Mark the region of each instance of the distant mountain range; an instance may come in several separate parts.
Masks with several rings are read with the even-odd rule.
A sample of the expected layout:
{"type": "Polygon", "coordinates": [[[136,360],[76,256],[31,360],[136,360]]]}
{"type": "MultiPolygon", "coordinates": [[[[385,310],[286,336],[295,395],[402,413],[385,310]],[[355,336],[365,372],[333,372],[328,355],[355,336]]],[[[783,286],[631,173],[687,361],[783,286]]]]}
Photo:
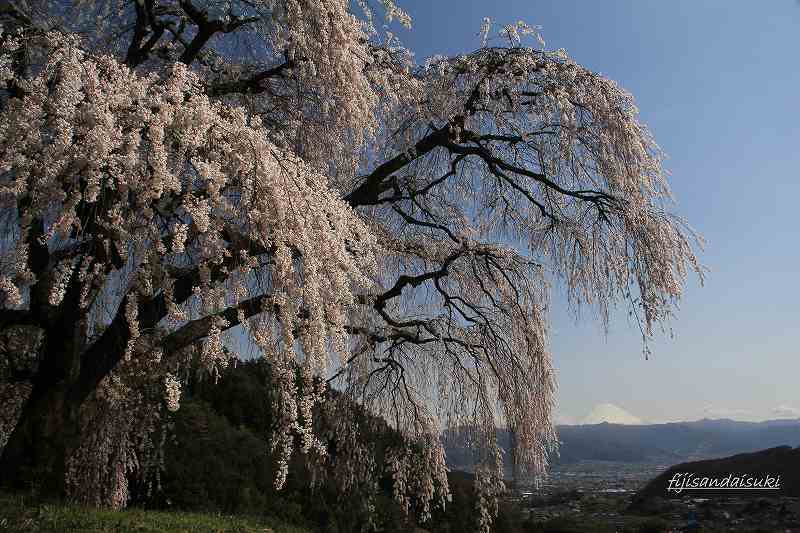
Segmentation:
{"type": "MultiPolygon", "coordinates": [[[[612,461],[630,463],[663,463],[672,464],[703,459],[716,458],[782,446],[800,447],[800,419],[757,422],[744,422],[725,419],[704,419],[699,421],[644,425],[615,424],[605,423],[585,425],[564,425],[557,428],[560,445],[559,456],[552,459],[554,464],[584,461],[612,461]]],[[[452,468],[471,470],[472,454],[461,438],[449,431],[445,439],[448,462],[452,468]]],[[[506,451],[510,450],[510,436],[507,430],[498,429],[499,444],[506,451]]]]}

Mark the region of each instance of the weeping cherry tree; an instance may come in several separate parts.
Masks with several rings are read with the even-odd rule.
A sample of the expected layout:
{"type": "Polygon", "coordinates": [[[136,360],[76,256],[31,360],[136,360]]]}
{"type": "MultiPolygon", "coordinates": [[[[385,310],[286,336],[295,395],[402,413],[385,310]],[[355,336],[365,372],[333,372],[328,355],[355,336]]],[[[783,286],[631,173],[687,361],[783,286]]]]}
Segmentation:
{"type": "Polygon", "coordinates": [[[213,374],[230,363],[232,343],[243,343],[272,366],[277,410],[270,445],[279,458],[276,486],[283,485],[292,453],[312,454],[324,465],[328,449],[314,416],[327,409],[350,451],[338,454],[341,484],[356,476],[375,476],[352,433],[354,409],[328,406],[331,391],[384,420],[407,437],[408,446],[393,451],[388,462],[397,500],[424,519],[448,494],[442,430],[464,430],[473,444],[482,530],[487,530],[502,490],[502,459],[494,428],[505,425],[513,434],[515,474],[542,473],[556,441],[552,420],[554,381],[547,341],[548,298],[555,285],[576,308],[586,305],[605,323],[617,304],[630,306],[646,339],[671,316],[689,270],[703,276],[694,254],[695,235],[674,215],[660,150],[638,118],[633,98],[613,82],[576,64],[563,52],[525,44],[537,31],[523,23],[498,28],[486,19],[479,49],[456,57],[435,57],[417,65],[389,30],[375,28],[378,15],[408,27],[411,19],[390,0],[373,9],[365,0],[100,0],[70,3],[41,0],[26,5],[7,2],[3,10],[0,117],[0,339],[3,409],[0,471],[5,485],[25,486],[34,474],[45,490],[100,504],[125,506],[128,475],[142,466],[160,419],[179,407],[182,369],[193,360],[213,374]],[[86,424],[86,405],[100,401],[115,414],[86,424]],[[22,344],[32,351],[31,364],[18,364],[22,344]]]}

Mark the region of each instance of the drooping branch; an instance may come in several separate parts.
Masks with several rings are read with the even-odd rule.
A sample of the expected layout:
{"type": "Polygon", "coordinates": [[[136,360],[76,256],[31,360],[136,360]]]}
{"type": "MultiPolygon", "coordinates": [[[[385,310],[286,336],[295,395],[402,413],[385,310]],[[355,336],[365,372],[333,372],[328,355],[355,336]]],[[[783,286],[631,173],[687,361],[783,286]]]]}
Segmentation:
{"type": "MultiPolygon", "coordinates": [[[[435,130],[416,143],[410,155],[405,152],[379,165],[373,172],[363,178],[361,184],[344,198],[352,207],[391,203],[414,198],[429,191],[433,187],[456,175],[456,165],[466,157],[477,156],[485,163],[492,174],[501,179],[539,209],[542,215],[553,220],[557,220],[556,215],[552,212],[524,186],[517,183],[507,172],[531,179],[560,194],[591,203],[596,207],[599,219],[610,224],[609,212],[619,206],[620,199],[611,194],[598,190],[571,190],[561,186],[541,172],[532,171],[522,166],[512,164],[493,154],[489,148],[479,143],[480,140],[498,140],[503,138],[497,135],[481,136],[474,132],[464,131],[462,137],[464,141],[475,141],[470,145],[453,142],[450,126],[435,130]],[[443,147],[456,156],[451,163],[452,169],[418,191],[413,189],[403,193],[395,173],[439,147],[443,147]],[[393,196],[381,198],[381,194],[392,189],[399,191],[393,196]]],[[[414,222],[406,215],[398,211],[409,223],[426,224],[430,223],[419,221],[414,222]]],[[[519,141],[512,137],[508,141],[513,144],[519,141]]]]}
{"type": "MultiPolygon", "coordinates": [[[[594,204],[598,212],[598,217],[609,223],[608,210],[615,207],[619,204],[619,199],[612,195],[603,191],[585,190],[570,190],[561,186],[541,172],[535,172],[521,166],[509,163],[494,155],[488,148],[477,143],[466,146],[454,143],[448,143],[447,148],[453,153],[464,155],[476,155],[485,162],[493,174],[504,179],[507,183],[523,195],[541,210],[543,215],[554,219],[554,214],[547,211],[544,205],[533,197],[531,193],[501,172],[502,170],[532,179],[544,185],[548,188],[563,195],[594,204]]],[[[480,138],[477,134],[466,130],[465,139],[480,138]]]]}

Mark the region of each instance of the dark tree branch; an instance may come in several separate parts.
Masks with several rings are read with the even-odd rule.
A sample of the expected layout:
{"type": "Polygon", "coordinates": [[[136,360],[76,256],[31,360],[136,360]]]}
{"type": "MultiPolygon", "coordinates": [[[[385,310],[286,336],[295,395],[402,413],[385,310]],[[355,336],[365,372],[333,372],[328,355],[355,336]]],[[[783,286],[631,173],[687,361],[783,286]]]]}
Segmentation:
{"type": "Polygon", "coordinates": [[[415,144],[413,155],[403,153],[378,166],[372,173],[364,177],[363,183],[345,197],[345,201],[353,207],[378,204],[380,195],[384,192],[393,188],[396,178],[393,174],[415,160],[429,153],[436,148],[444,145],[448,140],[450,133],[447,126],[440,129],[436,129],[415,144]]]}
{"type": "Polygon", "coordinates": [[[209,20],[207,12],[199,9],[192,4],[190,0],[178,0],[182,9],[197,27],[197,32],[180,57],[180,61],[188,65],[192,63],[209,40],[217,33],[230,33],[244,25],[258,21],[259,17],[248,17],[244,18],[234,17],[227,21],[217,20],[209,20]]]}
{"type": "Polygon", "coordinates": [[[165,31],[165,26],[159,22],[154,13],[153,6],[153,0],[138,0],[134,1],[136,13],[136,21],[133,36],[126,55],[125,63],[132,68],[136,67],[147,59],[150,53],[165,31]],[[151,33],[149,39],[143,43],[144,40],[148,33],[151,33]]]}
{"type": "MultiPolygon", "coordinates": [[[[120,361],[125,351],[130,334],[125,312],[128,301],[127,293],[123,298],[111,323],[102,334],[81,356],[81,371],[76,389],[77,396],[82,400],[87,397],[103,377],[109,373],[120,361]]],[[[222,236],[230,243],[229,254],[220,264],[210,265],[210,279],[213,284],[226,280],[237,263],[240,251],[246,250],[252,255],[270,254],[270,250],[246,237],[232,227],[227,227],[222,236]]],[[[140,331],[152,330],[168,313],[167,302],[164,294],[160,293],[149,299],[138,302],[138,319],[140,331]]],[[[194,287],[200,284],[200,270],[198,265],[184,271],[174,282],[172,298],[176,305],[180,305],[192,296],[194,287]]]]}
{"type": "Polygon", "coordinates": [[[211,96],[221,96],[227,94],[237,93],[242,94],[259,94],[267,90],[267,86],[262,83],[272,78],[279,78],[283,76],[286,70],[293,68],[295,63],[288,60],[283,63],[271,68],[258,73],[248,78],[244,79],[218,83],[211,86],[208,91],[211,96]]]}
{"type": "Polygon", "coordinates": [[[392,206],[393,210],[399,214],[406,222],[412,225],[416,225],[442,231],[455,243],[459,244],[460,242],[450,230],[445,226],[440,224],[432,223],[417,219],[408,214],[395,204],[392,206]]]}
{"type": "MultiPolygon", "coordinates": [[[[264,305],[268,306],[272,295],[263,294],[242,302],[235,306],[230,307],[218,313],[190,321],[165,337],[161,344],[164,353],[167,357],[207,336],[214,325],[224,320],[227,324],[219,329],[224,331],[240,324],[240,310],[244,319],[252,317],[264,311],[264,305]]],[[[273,306],[273,311],[278,311],[273,306]]]]}

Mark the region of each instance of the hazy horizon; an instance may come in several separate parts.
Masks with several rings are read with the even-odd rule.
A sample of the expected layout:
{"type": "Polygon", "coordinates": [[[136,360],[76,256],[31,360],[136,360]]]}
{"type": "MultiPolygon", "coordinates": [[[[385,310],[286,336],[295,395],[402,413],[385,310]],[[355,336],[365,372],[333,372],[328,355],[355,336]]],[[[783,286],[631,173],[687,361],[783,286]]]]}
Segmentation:
{"type": "Polygon", "coordinates": [[[612,404],[598,404],[585,416],[581,418],[560,417],[556,417],[555,425],[591,425],[605,422],[613,424],[632,425],[653,425],[671,423],[696,422],[706,420],[729,420],[737,422],[791,421],[800,421],[800,416],[789,414],[783,415],[779,414],[771,418],[755,419],[740,418],[736,416],[703,416],[700,418],[682,418],[653,420],[639,417],[619,407],[612,404]],[[616,416],[614,412],[608,413],[599,413],[596,411],[605,406],[612,406],[623,411],[627,415],[634,419],[627,419],[616,416]],[[608,416],[601,416],[604,414],[608,416]]]}

